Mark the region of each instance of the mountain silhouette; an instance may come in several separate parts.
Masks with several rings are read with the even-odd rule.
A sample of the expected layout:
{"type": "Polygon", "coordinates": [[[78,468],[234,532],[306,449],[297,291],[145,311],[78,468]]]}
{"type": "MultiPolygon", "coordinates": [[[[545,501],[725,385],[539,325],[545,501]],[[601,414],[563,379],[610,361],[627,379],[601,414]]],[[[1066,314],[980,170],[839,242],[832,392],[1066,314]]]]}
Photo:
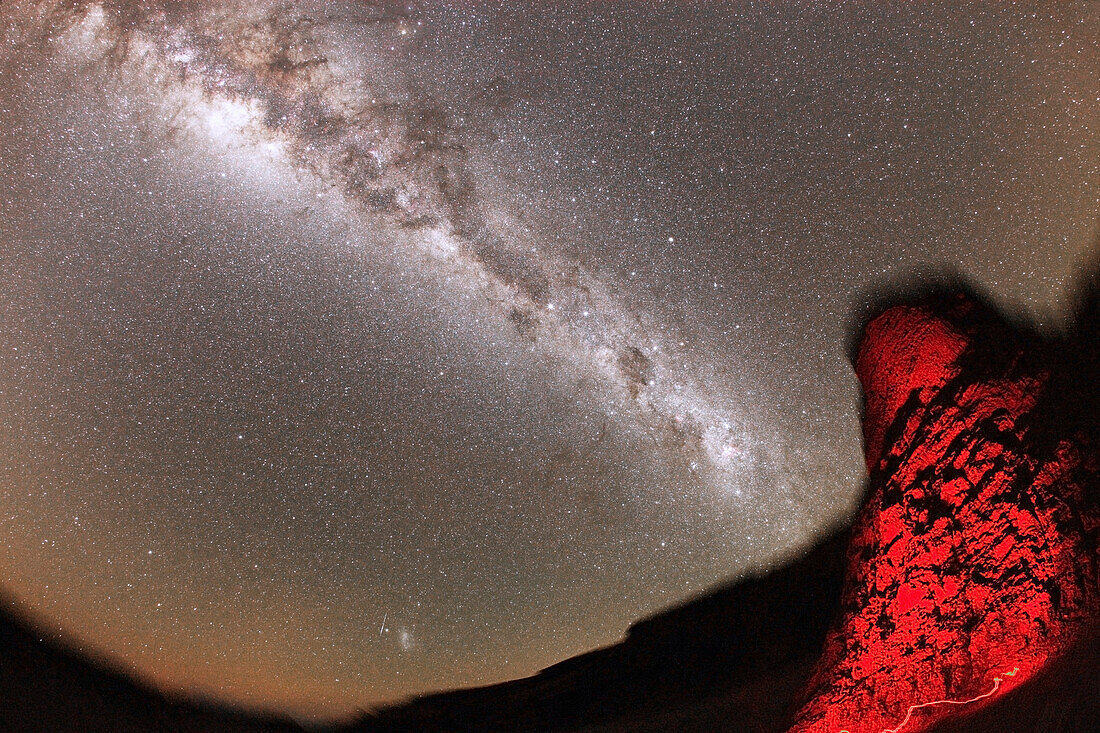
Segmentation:
{"type": "MultiPolygon", "coordinates": [[[[530,677],[486,687],[433,694],[366,713],[340,730],[352,733],[415,731],[743,731],[751,733],[1100,732],[1100,656],[1098,567],[1100,563],[1100,363],[1096,351],[1100,314],[1095,287],[1083,296],[1074,334],[1060,339],[1045,338],[956,285],[909,293],[901,302],[880,303],[861,326],[854,360],[865,394],[864,434],[869,477],[865,496],[851,528],[832,535],[786,565],[746,578],[635,624],[620,643],[569,659],[530,677]]],[[[302,731],[292,720],[252,715],[196,700],[173,699],[97,660],[91,660],[40,635],[8,602],[0,613],[0,731],[302,731]]]]}

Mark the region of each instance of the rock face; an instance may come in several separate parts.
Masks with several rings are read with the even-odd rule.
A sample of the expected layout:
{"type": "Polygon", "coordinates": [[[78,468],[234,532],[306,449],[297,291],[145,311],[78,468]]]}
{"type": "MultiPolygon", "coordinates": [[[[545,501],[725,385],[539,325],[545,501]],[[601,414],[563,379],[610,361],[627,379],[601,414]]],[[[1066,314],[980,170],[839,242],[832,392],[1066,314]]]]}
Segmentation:
{"type": "MultiPolygon", "coordinates": [[[[1100,646],[1098,573],[1100,541],[1098,426],[1100,422],[1100,336],[1053,349],[963,296],[936,296],[886,311],[868,325],[855,362],[867,399],[864,427],[870,480],[867,497],[850,531],[833,536],[788,566],[742,581],[636,624],[623,642],[560,663],[532,677],[489,687],[437,694],[375,712],[331,733],[532,731],[586,733],[730,730],[749,733],[1089,733],[1100,730],[1100,646]]],[[[105,666],[40,638],[31,625],[9,612],[0,594],[0,731],[287,732],[303,730],[286,720],[253,717],[193,701],[173,700],[105,666]]],[[[1100,327],[1100,297],[1082,323],[1100,327]]]]}
{"type": "Polygon", "coordinates": [[[915,733],[996,702],[1052,665],[1086,631],[1097,610],[1099,512],[1096,504],[1098,459],[1095,443],[1081,424],[1059,419],[1049,365],[1043,361],[1044,349],[971,300],[958,295],[890,309],[868,325],[855,364],[866,396],[865,441],[870,480],[868,496],[854,524],[839,618],[829,635],[790,733],[915,733]]]}

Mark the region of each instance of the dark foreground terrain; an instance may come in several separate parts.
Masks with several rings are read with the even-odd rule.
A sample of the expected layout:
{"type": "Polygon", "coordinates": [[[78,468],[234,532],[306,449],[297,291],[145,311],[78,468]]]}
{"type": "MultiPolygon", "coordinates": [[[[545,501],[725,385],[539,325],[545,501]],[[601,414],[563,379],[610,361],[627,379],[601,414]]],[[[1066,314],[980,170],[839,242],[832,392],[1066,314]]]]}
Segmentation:
{"type": "MultiPolygon", "coordinates": [[[[431,695],[370,713],[341,730],[351,733],[414,731],[741,731],[748,733],[897,733],[976,733],[1100,731],[1100,636],[1097,631],[1100,530],[1097,370],[1095,297],[1081,310],[1082,335],[1053,345],[1003,318],[971,296],[939,292],[881,311],[866,327],[855,362],[868,401],[864,427],[870,478],[866,499],[851,528],[824,541],[793,562],[759,577],[748,578],[634,625],[621,643],[562,662],[535,676],[493,686],[431,695]]],[[[7,602],[0,613],[0,732],[302,731],[293,721],[249,715],[196,701],[172,700],[98,662],[46,641],[7,602]]]]}
{"type": "Polygon", "coordinates": [[[34,733],[142,733],[156,731],[178,731],[182,733],[289,733],[302,730],[289,721],[253,716],[197,701],[173,700],[99,661],[92,660],[38,634],[30,623],[7,601],[0,610],[0,731],[34,733]]]}

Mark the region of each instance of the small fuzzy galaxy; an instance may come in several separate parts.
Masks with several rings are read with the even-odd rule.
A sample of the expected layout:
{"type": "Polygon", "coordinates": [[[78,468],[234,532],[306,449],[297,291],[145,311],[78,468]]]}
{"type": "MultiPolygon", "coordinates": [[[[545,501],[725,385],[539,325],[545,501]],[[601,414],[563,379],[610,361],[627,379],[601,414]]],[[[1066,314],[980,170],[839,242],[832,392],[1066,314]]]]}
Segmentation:
{"type": "Polygon", "coordinates": [[[865,484],[858,385],[849,359],[855,328],[877,298],[935,274],[967,282],[999,307],[1053,334],[1066,327],[1082,272],[1095,265],[1100,195],[1100,4],[618,2],[110,2],[8,2],[0,10],[0,586],[47,624],[168,688],[325,719],[428,691],[510,680],[620,638],[632,622],[751,570],[771,567],[850,520],[865,484]]]}

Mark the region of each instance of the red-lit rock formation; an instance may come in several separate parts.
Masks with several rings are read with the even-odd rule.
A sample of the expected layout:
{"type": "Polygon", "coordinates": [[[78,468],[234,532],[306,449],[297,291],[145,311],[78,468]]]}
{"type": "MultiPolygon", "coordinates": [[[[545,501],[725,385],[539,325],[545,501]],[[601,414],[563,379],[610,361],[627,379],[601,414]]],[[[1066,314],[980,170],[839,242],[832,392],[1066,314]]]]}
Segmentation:
{"type": "Polygon", "coordinates": [[[1045,417],[1050,375],[1022,336],[980,306],[962,297],[891,309],[870,323],[859,349],[857,371],[866,395],[865,438],[870,480],[869,495],[854,525],[839,621],[831,631],[791,733],[916,733],[952,716],[969,713],[1028,681],[1067,649],[1098,609],[1097,558],[1100,517],[1095,501],[1098,454],[1087,437],[1045,417]]]}
{"type": "MultiPolygon", "coordinates": [[[[621,643],[570,659],[531,677],[492,686],[431,695],[369,714],[335,733],[660,732],[669,731],[781,733],[794,707],[796,733],[1092,733],[1098,729],[1100,658],[1098,462],[1095,437],[1100,428],[1100,339],[1089,333],[1057,345],[1044,345],[965,299],[934,298],[885,312],[866,329],[856,365],[867,397],[865,432],[870,478],[868,497],[851,531],[832,537],[786,567],[743,580],[638,623],[621,643]]],[[[39,638],[31,626],[7,613],[0,596],[0,732],[300,731],[296,726],[167,699],[152,690],[39,638]]],[[[1081,329],[1100,329],[1099,297],[1081,329]]]]}

